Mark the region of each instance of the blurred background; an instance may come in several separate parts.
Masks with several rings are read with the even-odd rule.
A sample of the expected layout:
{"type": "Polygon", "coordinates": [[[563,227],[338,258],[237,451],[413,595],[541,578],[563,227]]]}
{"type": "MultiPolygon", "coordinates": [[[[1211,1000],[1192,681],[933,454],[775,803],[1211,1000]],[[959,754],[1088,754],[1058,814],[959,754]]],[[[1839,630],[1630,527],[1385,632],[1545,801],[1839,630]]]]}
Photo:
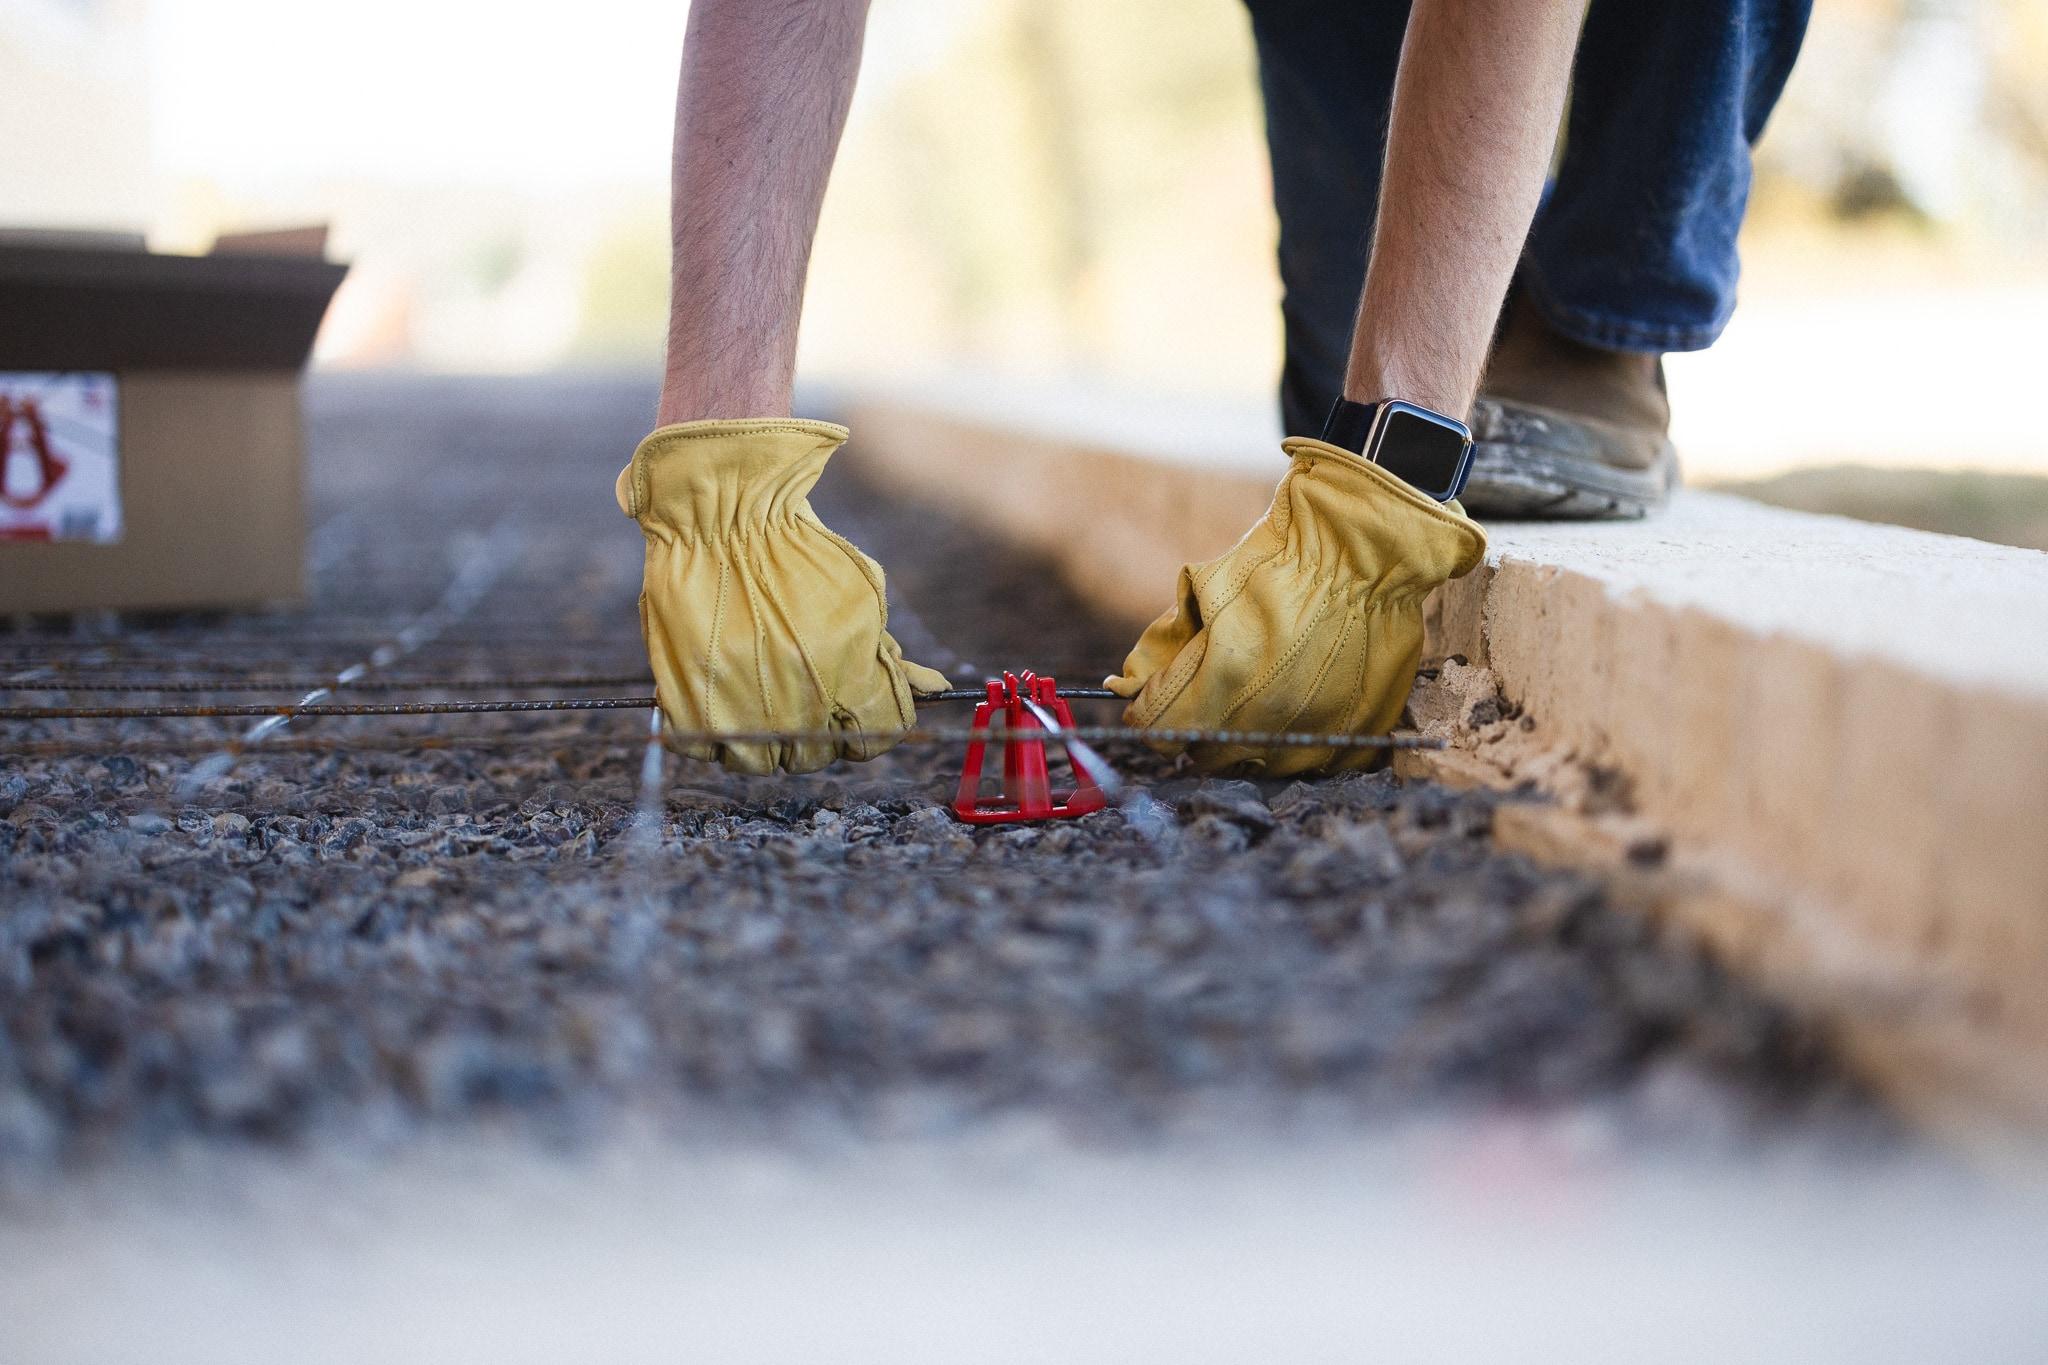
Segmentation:
{"type": "MultiPolygon", "coordinates": [[[[321,334],[317,366],[513,373],[573,368],[646,369],[658,363],[665,312],[666,150],[686,0],[587,0],[573,14],[439,0],[4,0],[0,24],[0,224],[140,231],[156,249],[204,251],[218,232],[329,221],[334,254],[355,264],[321,334]]],[[[1271,210],[1248,23],[1233,0],[876,0],[866,64],[814,261],[801,364],[812,382],[902,384],[964,369],[1013,381],[1087,385],[1140,409],[1180,398],[1268,406],[1280,350],[1271,210]]],[[[2037,386],[2048,292],[2048,5],[2039,0],[1821,0],[1798,70],[1760,151],[1740,310],[1720,346],[1672,362],[1676,433],[1694,483],[1731,483],[1772,500],[2048,548],[2048,429],[2024,405],[2037,386]]]]}

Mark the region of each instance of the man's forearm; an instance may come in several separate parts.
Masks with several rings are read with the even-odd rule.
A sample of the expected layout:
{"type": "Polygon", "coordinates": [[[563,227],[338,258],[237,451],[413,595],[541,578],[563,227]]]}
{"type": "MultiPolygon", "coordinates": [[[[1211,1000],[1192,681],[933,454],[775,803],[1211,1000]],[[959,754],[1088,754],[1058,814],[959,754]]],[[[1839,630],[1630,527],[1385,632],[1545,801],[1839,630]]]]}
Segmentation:
{"type": "Polygon", "coordinates": [[[1499,309],[1537,206],[1569,83],[1570,66],[1587,0],[1414,0],[1397,78],[1376,230],[1343,393],[1356,402],[1398,396],[1463,419],[1475,394],[1499,309]]]}
{"type": "Polygon", "coordinates": [[[712,417],[780,416],[789,413],[799,317],[813,234],[857,73],[868,0],[695,0],[691,9],[677,103],[671,203],[672,259],[670,324],[659,420],[662,424],[712,417]]]}

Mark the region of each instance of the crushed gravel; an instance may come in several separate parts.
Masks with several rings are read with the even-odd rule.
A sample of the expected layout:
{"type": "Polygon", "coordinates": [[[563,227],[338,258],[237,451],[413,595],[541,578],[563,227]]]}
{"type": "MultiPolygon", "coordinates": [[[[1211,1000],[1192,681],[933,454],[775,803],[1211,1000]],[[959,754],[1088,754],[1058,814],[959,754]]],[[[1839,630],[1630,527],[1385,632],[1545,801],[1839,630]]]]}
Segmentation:
{"type": "MultiPolygon", "coordinates": [[[[1138,790],[1123,806],[1077,822],[972,831],[944,812],[958,753],[918,748],[802,780],[745,780],[672,758],[653,822],[641,818],[641,715],[295,721],[277,740],[458,732],[532,738],[510,749],[253,754],[206,766],[224,721],[8,725],[0,733],[0,1168],[12,1178],[194,1142],[380,1144],[479,1126],[573,1142],[635,1113],[689,1134],[950,1133],[1023,1111],[1108,1142],[1145,1139],[1188,1125],[1390,1124],[1419,1113],[1581,1109],[1622,1140],[1733,1148],[1794,1138],[1860,1143],[1889,1131],[1813,1030],[1611,900],[1596,878],[1542,869],[1491,844],[1496,798],[1369,774],[1313,784],[1196,780],[1141,750],[1111,750],[1138,790]],[[105,742],[72,758],[9,756],[15,741],[89,737],[105,742]],[[191,740],[191,754],[123,753],[141,737],[191,740]]],[[[17,624],[0,635],[0,682],[36,671],[185,679],[336,671],[381,656],[384,677],[634,672],[639,541],[610,502],[609,477],[639,434],[652,396],[635,384],[323,380],[313,388],[314,598],[305,611],[17,624]]],[[[881,504],[838,468],[819,497],[825,516],[881,557],[929,635],[981,665],[1031,665],[1093,684],[1129,643],[1032,564],[926,509],[881,504]]],[[[62,701],[12,683],[13,703],[62,701]]]]}

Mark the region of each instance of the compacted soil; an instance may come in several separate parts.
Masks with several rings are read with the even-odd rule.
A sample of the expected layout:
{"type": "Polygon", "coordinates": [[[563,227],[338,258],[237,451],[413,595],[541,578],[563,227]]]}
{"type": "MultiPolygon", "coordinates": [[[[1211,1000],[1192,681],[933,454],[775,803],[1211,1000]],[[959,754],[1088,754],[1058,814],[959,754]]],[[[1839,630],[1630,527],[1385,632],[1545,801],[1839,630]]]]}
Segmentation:
{"type": "MultiPolygon", "coordinates": [[[[1502,1110],[1579,1113],[1632,1140],[1723,1147],[1883,1130],[1812,1030],[1610,900],[1597,879],[1542,869],[1491,844],[1494,798],[1367,774],[1304,784],[1201,780],[1142,750],[1110,748],[1133,788],[1123,804],[1077,822],[965,829],[944,810],[960,754],[924,746],[803,779],[739,779],[675,757],[648,771],[644,711],[296,720],[225,756],[250,720],[0,722],[0,1169],[16,1177],[189,1143],[357,1144],[490,1127],[572,1142],[635,1114],[677,1134],[949,1133],[1022,1112],[1105,1141],[1141,1140],[1185,1125],[1265,1128],[1333,1118],[1351,1128],[1502,1110]]],[[[319,381],[312,390],[311,599],[303,611],[18,623],[0,634],[4,705],[289,700],[340,673],[330,701],[645,695],[635,608],[641,542],[609,491],[653,404],[647,388],[617,382],[319,381]],[[172,693],[36,690],[54,684],[174,682],[203,689],[172,693]],[[481,678],[531,686],[437,691],[431,684],[481,678]]],[[[836,465],[817,499],[822,513],[889,566],[905,646],[946,668],[1030,666],[1091,685],[1119,661],[1129,631],[1095,620],[1038,567],[929,509],[883,504],[836,465]]]]}

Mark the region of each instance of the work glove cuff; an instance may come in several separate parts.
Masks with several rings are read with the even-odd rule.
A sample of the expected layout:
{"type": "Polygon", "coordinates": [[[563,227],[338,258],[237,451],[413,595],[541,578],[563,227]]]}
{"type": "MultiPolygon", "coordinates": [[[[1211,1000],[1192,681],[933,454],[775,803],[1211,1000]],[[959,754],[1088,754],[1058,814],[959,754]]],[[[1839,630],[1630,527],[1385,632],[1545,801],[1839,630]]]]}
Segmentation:
{"type": "Polygon", "coordinates": [[[1448,579],[1464,576],[1482,560],[1487,544],[1484,532],[1456,503],[1439,503],[1377,465],[1346,449],[1312,438],[1290,438],[1282,443],[1294,466],[1276,494],[1275,519],[1311,571],[1343,570],[1379,601],[1397,601],[1424,594],[1448,579]]]}
{"type": "Polygon", "coordinates": [[[850,436],[847,428],[826,422],[781,418],[694,421],[661,427],[644,438],[615,483],[615,495],[623,513],[636,519],[649,534],[681,539],[739,537],[763,523],[786,520],[806,509],[806,497],[819,478],[828,457],[850,436]]]}

